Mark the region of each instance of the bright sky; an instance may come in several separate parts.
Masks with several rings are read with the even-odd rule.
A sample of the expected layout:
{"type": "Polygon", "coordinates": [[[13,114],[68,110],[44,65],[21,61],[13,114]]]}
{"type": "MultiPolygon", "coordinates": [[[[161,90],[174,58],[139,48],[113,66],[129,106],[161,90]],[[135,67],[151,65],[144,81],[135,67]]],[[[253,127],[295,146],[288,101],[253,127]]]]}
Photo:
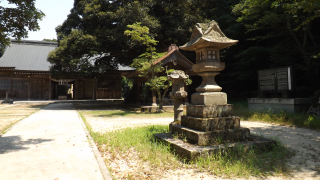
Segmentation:
{"type": "MultiPolygon", "coordinates": [[[[50,39],[57,38],[56,34],[55,29],[58,25],[60,25],[67,19],[67,15],[70,14],[70,10],[73,6],[74,0],[36,0],[35,6],[43,12],[44,12],[46,16],[44,17],[42,21],[39,22],[40,27],[40,31],[30,32],[29,31],[27,40],[37,40],[50,39]]],[[[0,1],[2,5],[3,2],[7,7],[11,5],[4,1],[0,1]]]]}

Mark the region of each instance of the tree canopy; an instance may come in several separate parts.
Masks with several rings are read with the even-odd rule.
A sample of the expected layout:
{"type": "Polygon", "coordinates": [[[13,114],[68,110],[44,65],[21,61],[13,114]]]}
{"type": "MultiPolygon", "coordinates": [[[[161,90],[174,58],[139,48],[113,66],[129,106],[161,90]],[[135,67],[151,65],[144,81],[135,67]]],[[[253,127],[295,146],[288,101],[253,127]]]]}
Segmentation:
{"type": "Polygon", "coordinates": [[[64,23],[56,29],[58,36],[59,48],[50,54],[48,60],[53,63],[52,72],[67,72],[75,70],[80,73],[89,75],[97,71],[106,71],[115,67],[118,63],[127,65],[131,64],[132,60],[143,52],[141,44],[131,40],[122,33],[127,29],[127,25],[140,21],[142,26],[146,26],[150,28],[150,37],[156,37],[159,42],[156,48],[161,50],[166,48],[170,44],[184,42],[189,38],[192,27],[195,23],[204,20],[198,15],[196,6],[189,1],[181,0],[162,1],[156,0],[115,0],[111,1],[97,0],[91,1],[79,0],[75,0],[74,6],[64,23]],[[97,56],[97,54],[103,54],[103,56],[97,56]]]}
{"type": "MultiPolygon", "coordinates": [[[[220,51],[221,60],[226,62],[226,69],[216,78],[217,82],[230,97],[252,97],[257,90],[257,70],[283,66],[293,66],[296,73],[297,96],[309,96],[312,92],[320,88],[319,62],[320,50],[320,7],[318,0],[194,0],[113,0],[109,1],[99,0],[75,0],[73,9],[61,26],[57,26],[59,48],[52,52],[48,59],[53,65],[51,70],[55,73],[77,72],[87,76],[96,72],[105,72],[116,67],[118,63],[128,65],[145,50],[142,44],[132,40],[123,34],[129,24],[141,22],[141,26],[148,26],[150,31],[149,36],[159,42],[155,47],[160,52],[172,44],[182,45],[189,41],[193,26],[197,23],[209,22],[214,19],[228,38],[239,40],[238,44],[220,51]]],[[[181,51],[189,59],[195,63],[195,53],[181,51]]]]}
{"type": "MultiPolygon", "coordinates": [[[[4,7],[3,2],[0,6],[0,43],[7,45],[10,43],[10,36],[17,39],[26,38],[28,34],[28,31],[36,31],[40,29],[38,22],[40,21],[45,14],[40,10],[36,9],[35,4],[35,0],[7,0],[8,4],[13,4],[17,7],[13,8],[9,7],[4,7]]],[[[0,0],[0,3],[4,1],[0,0]]]]}
{"type": "MultiPolygon", "coordinates": [[[[320,51],[320,37],[318,32],[320,32],[320,22],[317,13],[317,9],[320,10],[320,5],[319,1],[288,0],[245,0],[234,6],[233,12],[237,17],[237,21],[245,26],[247,38],[255,43],[248,47],[238,55],[239,60],[238,67],[241,68],[252,67],[252,63],[259,63],[263,64],[265,68],[271,67],[288,66],[293,66],[299,75],[295,77],[299,85],[310,87],[309,90],[320,88],[319,83],[319,59],[317,55],[320,51]],[[262,56],[255,56],[257,53],[262,56]]],[[[260,69],[264,68],[257,64],[260,69]]]]}
{"type": "Polygon", "coordinates": [[[128,26],[131,30],[127,30],[123,33],[127,36],[131,37],[131,40],[138,42],[146,46],[146,51],[133,60],[132,66],[136,68],[140,72],[139,76],[143,77],[147,77],[146,85],[149,85],[150,89],[156,91],[159,98],[159,109],[163,109],[163,100],[165,95],[172,83],[168,80],[167,76],[162,76],[156,75],[164,70],[160,63],[156,63],[157,59],[162,57],[166,53],[157,53],[155,46],[158,42],[153,38],[149,36],[149,28],[145,26],[141,26],[139,22],[128,26]],[[164,91],[161,93],[162,89],[164,91]]]}

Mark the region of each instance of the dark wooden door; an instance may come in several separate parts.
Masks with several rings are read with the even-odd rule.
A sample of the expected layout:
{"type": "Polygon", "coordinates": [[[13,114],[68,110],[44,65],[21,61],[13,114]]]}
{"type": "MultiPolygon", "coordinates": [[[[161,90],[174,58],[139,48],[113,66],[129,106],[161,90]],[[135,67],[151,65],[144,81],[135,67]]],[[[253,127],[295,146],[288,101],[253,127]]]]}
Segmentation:
{"type": "Polygon", "coordinates": [[[33,99],[49,99],[49,80],[43,79],[45,80],[34,80],[32,84],[32,95],[33,99]]]}

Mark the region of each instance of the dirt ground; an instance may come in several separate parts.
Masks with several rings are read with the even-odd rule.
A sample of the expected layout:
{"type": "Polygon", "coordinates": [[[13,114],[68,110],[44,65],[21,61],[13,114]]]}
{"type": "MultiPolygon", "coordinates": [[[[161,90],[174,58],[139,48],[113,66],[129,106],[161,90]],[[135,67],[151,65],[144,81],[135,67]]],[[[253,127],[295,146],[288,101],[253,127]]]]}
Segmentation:
{"type": "MultiPolygon", "coordinates": [[[[257,135],[262,135],[266,137],[273,137],[277,138],[282,142],[293,152],[294,156],[288,160],[291,171],[291,176],[266,177],[265,179],[320,179],[320,131],[316,131],[312,130],[287,126],[281,126],[274,124],[270,124],[257,122],[241,121],[241,126],[249,128],[251,132],[257,135]]],[[[163,124],[167,125],[174,120],[171,118],[129,118],[119,117],[115,118],[105,117],[94,117],[89,115],[85,115],[88,122],[95,132],[100,132],[111,131],[117,129],[129,127],[150,125],[153,124],[163,124]]],[[[156,179],[156,172],[154,172],[147,167],[149,165],[145,164],[138,168],[131,165],[138,162],[139,160],[132,149],[131,158],[121,157],[116,157],[114,161],[106,165],[112,169],[113,169],[112,173],[114,177],[121,179],[126,178],[128,174],[137,173],[141,173],[143,172],[147,179],[156,179]]],[[[214,176],[207,173],[199,172],[193,169],[187,168],[181,163],[181,167],[174,170],[169,170],[163,175],[164,179],[220,179],[220,177],[214,176]]],[[[108,154],[102,154],[107,158],[108,158],[108,154]]],[[[252,180],[257,178],[251,177],[252,180]]]]}
{"type": "Polygon", "coordinates": [[[0,107],[0,134],[4,132],[7,129],[19,121],[31,114],[43,107],[45,105],[15,105],[1,104],[0,107]]]}

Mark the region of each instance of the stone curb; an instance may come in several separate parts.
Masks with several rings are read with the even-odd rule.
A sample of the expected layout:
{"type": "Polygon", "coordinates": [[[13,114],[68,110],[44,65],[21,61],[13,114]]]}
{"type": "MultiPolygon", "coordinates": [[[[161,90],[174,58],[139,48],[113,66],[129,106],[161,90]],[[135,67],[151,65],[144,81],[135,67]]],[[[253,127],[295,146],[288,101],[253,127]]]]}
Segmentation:
{"type": "Polygon", "coordinates": [[[94,142],[94,141],[86,127],[86,126],[83,121],[80,115],[77,110],[76,110],[78,117],[81,123],[86,135],[88,139],[88,141],[92,149],[97,161],[100,168],[102,174],[105,180],[113,180],[113,179],[109,172],[105,163],[104,162],[102,156],[101,158],[101,154],[97,148],[94,142]]]}

